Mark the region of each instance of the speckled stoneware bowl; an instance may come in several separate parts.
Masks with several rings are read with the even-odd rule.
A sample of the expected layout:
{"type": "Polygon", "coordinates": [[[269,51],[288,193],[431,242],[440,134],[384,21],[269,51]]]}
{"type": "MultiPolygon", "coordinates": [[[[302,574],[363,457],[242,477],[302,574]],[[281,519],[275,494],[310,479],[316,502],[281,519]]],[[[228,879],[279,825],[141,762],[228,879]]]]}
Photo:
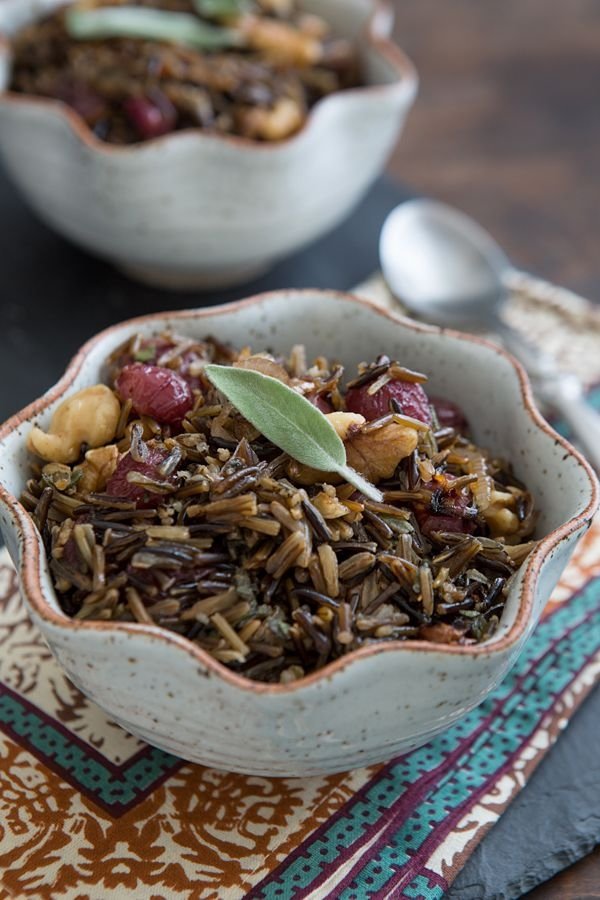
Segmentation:
{"type": "Polygon", "coordinates": [[[417,81],[412,64],[389,39],[393,21],[391,0],[303,0],[302,6],[327,18],[337,33],[357,40],[368,86],[336,93],[317,104],[300,134],[277,144],[260,144],[236,137],[210,136],[195,128],[134,146],[120,147],[97,140],[78,115],[61,102],[8,93],[10,62],[6,37],[52,8],[65,4],[63,0],[0,0],[0,152],[11,175],[39,216],[65,236],[144,281],[173,288],[225,285],[248,280],[281,258],[323,235],[346,217],[384,167],[415,97],[417,81]]]}
{"type": "Polygon", "coordinates": [[[596,480],[581,456],[550,428],[537,411],[524,373],[507,354],[480,340],[410,322],[357,299],[333,292],[279,291],[225,307],[139,318],[106,330],[85,345],[55,388],[0,428],[0,526],[19,572],[22,590],[32,616],[71,680],[129,732],[176,755],[221,769],[275,776],[303,776],[333,772],[379,761],[418,746],[457,720],[486,697],[515,661],[572,552],[597,507],[596,480]],[[544,538],[515,580],[496,636],[486,644],[462,647],[414,641],[388,643],[364,648],[289,686],[256,684],[231,672],[184,638],[150,625],[73,621],[65,616],[57,603],[40,537],[17,498],[29,473],[25,439],[33,421],[45,426],[65,394],[100,381],[104,358],[135,332],[149,336],[168,328],[199,338],[212,334],[238,345],[269,346],[286,353],[296,342],[306,343],[309,355],[325,353],[351,367],[384,351],[410,367],[430,373],[431,392],[456,399],[465,408],[477,441],[512,459],[518,476],[533,490],[540,511],[539,536],[544,538]]]}

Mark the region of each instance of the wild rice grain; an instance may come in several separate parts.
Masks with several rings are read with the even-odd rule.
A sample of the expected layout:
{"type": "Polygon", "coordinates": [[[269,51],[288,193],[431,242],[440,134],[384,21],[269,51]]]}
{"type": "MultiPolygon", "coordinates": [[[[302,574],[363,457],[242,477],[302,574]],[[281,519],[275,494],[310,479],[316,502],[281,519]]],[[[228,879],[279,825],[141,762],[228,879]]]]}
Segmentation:
{"type": "Polygon", "coordinates": [[[394,625],[383,625],[375,629],[374,634],[375,638],[382,639],[387,638],[393,635],[395,630],[394,625]]]}
{"type": "Polygon", "coordinates": [[[340,564],[338,568],[338,574],[340,581],[349,581],[361,575],[367,574],[376,565],[376,559],[374,555],[370,553],[361,552],[354,555],[340,564]]]}
{"type": "Polygon", "coordinates": [[[327,594],[327,589],[321,564],[317,554],[313,554],[309,560],[308,571],[313,584],[316,590],[322,594],[327,594]]]}
{"type": "Polygon", "coordinates": [[[216,660],[226,665],[231,665],[232,663],[236,663],[240,664],[245,662],[246,658],[246,655],[236,650],[224,649],[215,649],[209,651],[216,660]]]}
{"type": "Polygon", "coordinates": [[[379,365],[368,367],[362,372],[360,376],[352,380],[347,383],[347,388],[361,387],[373,381],[383,374],[387,374],[389,367],[389,358],[387,361],[379,365]]]}
{"type": "Polygon", "coordinates": [[[145,624],[154,625],[155,623],[145,607],[140,595],[134,587],[127,587],[125,592],[128,605],[136,620],[140,623],[145,624]]]}
{"type": "Polygon", "coordinates": [[[329,544],[321,544],[317,549],[321,569],[325,588],[324,592],[333,598],[338,597],[340,589],[339,586],[339,568],[337,556],[329,544]]]}
{"type": "Polygon", "coordinates": [[[195,603],[192,607],[182,612],[181,617],[183,621],[187,621],[200,618],[204,619],[216,613],[221,612],[230,608],[235,604],[237,597],[236,589],[232,587],[225,591],[208,597],[203,598],[195,603]]]}
{"type": "Polygon", "coordinates": [[[274,659],[281,657],[284,651],[282,647],[277,645],[256,641],[251,641],[248,649],[255,653],[258,653],[269,658],[274,659]]]}
{"type": "Polygon", "coordinates": [[[301,530],[301,525],[298,519],[294,518],[286,507],[282,503],[275,501],[270,504],[270,511],[273,516],[283,527],[292,532],[296,532],[301,530]]]}
{"type": "Polygon", "coordinates": [[[351,608],[348,603],[341,603],[337,611],[337,629],[336,640],[343,646],[347,646],[354,642],[354,635],[352,629],[352,622],[353,618],[351,608]]]}
{"type": "Polygon", "coordinates": [[[171,475],[175,472],[181,461],[183,455],[180,447],[177,446],[172,449],[170,453],[158,467],[158,471],[161,476],[165,478],[171,475]]]}
{"type": "Polygon", "coordinates": [[[154,617],[173,616],[179,612],[181,603],[175,599],[165,599],[157,602],[146,609],[149,615],[154,617]]]}
{"type": "Polygon", "coordinates": [[[174,492],[176,488],[169,482],[162,482],[154,479],[139,472],[133,471],[128,471],[126,478],[127,482],[141,488],[153,494],[166,495],[174,492]]]}
{"type": "Polygon", "coordinates": [[[296,563],[296,561],[306,549],[306,544],[304,536],[298,532],[292,532],[268,560],[265,567],[267,572],[272,575],[276,580],[282,577],[283,574],[296,563]]]}
{"type": "Polygon", "coordinates": [[[415,562],[415,556],[412,538],[407,534],[403,534],[399,536],[397,544],[397,552],[398,556],[407,561],[414,564],[415,562]]]}
{"type": "Polygon", "coordinates": [[[280,677],[280,683],[284,684],[288,684],[300,679],[305,675],[304,669],[301,666],[293,665],[282,671],[280,677]]]}
{"type": "Polygon", "coordinates": [[[386,603],[400,591],[401,587],[399,583],[395,581],[393,581],[370,602],[369,605],[364,608],[364,615],[369,616],[374,615],[382,605],[386,603]]]}
{"type": "Polygon", "coordinates": [[[232,649],[236,651],[244,658],[250,653],[250,648],[241,639],[224,617],[217,612],[211,616],[210,620],[213,625],[230,645],[232,649]]]}
{"type": "Polygon", "coordinates": [[[245,624],[239,633],[240,638],[243,642],[248,643],[250,642],[252,638],[261,627],[262,623],[259,619],[253,619],[245,624]]]}
{"type": "Polygon", "coordinates": [[[389,368],[389,372],[393,379],[402,381],[408,383],[414,383],[423,384],[428,381],[428,376],[424,374],[399,365],[396,363],[392,363],[389,368]]]}
{"type": "Polygon", "coordinates": [[[433,615],[434,605],[434,600],[431,569],[428,565],[422,565],[419,569],[419,576],[421,592],[421,600],[424,612],[429,616],[433,615]]]}
{"type": "Polygon", "coordinates": [[[251,605],[247,601],[243,601],[238,603],[232,607],[223,611],[222,615],[230,624],[235,625],[247,617],[251,610],[251,605]]]}
{"type": "Polygon", "coordinates": [[[405,426],[413,429],[424,434],[430,433],[430,426],[420,420],[413,417],[396,412],[393,416],[393,421],[397,424],[405,426]]]}
{"type": "Polygon", "coordinates": [[[94,544],[92,552],[92,576],[93,590],[96,591],[100,590],[105,587],[106,573],[106,565],[104,549],[101,545],[94,544]]]}
{"type": "Polygon", "coordinates": [[[46,523],[51,502],[53,498],[54,492],[52,487],[46,487],[42,492],[39,499],[35,505],[33,515],[39,531],[42,531],[46,523]]]}
{"type": "Polygon", "coordinates": [[[81,559],[89,570],[93,570],[94,563],[92,549],[95,545],[95,539],[93,530],[89,524],[76,524],[73,529],[73,536],[81,559]]]}
{"type": "Polygon", "coordinates": [[[137,527],[142,530],[150,538],[169,541],[184,541],[186,542],[190,540],[190,528],[183,526],[159,526],[155,525],[147,526],[143,525],[137,527]]]}
{"type": "Polygon", "coordinates": [[[327,607],[337,609],[339,604],[336,600],[326,594],[306,588],[301,587],[299,588],[295,588],[292,593],[294,597],[310,600],[312,602],[322,604],[327,607]]]}
{"type": "Polygon", "coordinates": [[[273,519],[256,516],[250,516],[245,519],[243,523],[244,527],[259,533],[268,535],[274,537],[280,533],[281,529],[281,524],[277,521],[273,519]]]}
{"type": "Polygon", "coordinates": [[[120,440],[124,437],[125,430],[132,408],[132,403],[131,399],[127,399],[124,403],[121,404],[121,409],[119,419],[117,425],[115,439],[120,440]]]}
{"type": "Polygon", "coordinates": [[[317,508],[306,497],[302,502],[303,508],[307,519],[316,537],[321,541],[331,541],[331,532],[325,520],[317,508]]]}
{"type": "Polygon", "coordinates": [[[203,516],[210,521],[221,522],[233,521],[257,515],[257,499],[255,493],[251,493],[233,498],[211,502],[204,505],[197,505],[189,506],[187,510],[187,517],[192,518],[203,516]]]}
{"type": "Polygon", "coordinates": [[[141,423],[136,423],[132,425],[130,432],[130,453],[131,457],[134,461],[143,463],[146,462],[149,456],[149,452],[147,446],[143,440],[144,429],[141,423]]]}

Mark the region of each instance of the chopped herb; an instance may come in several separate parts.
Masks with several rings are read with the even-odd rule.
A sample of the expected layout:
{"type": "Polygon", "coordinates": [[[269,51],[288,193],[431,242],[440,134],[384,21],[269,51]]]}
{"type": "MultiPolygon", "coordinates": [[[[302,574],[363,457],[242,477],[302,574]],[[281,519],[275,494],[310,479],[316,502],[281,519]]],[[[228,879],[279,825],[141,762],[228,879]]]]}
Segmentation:
{"type": "Polygon", "coordinates": [[[156,347],[150,345],[139,350],[134,354],[134,360],[138,362],[148,362],[154,359],[156,352],[156,347]]]}

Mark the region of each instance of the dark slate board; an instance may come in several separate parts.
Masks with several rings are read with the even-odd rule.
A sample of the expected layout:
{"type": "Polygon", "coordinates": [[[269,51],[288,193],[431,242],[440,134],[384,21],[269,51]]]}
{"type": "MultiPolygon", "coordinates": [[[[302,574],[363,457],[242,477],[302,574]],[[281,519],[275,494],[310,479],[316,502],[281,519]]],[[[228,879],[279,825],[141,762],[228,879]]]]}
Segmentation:
{"type": "MultiPolygon", "coordinates": [[[[10,185],[0,169],[0,305],[2,332],[0,343],[0,421],[43,393],[62,373],[69,358],[87,338],[108,325],[131,316],[168,309],[214,305],[265,290],[286,287],[328,287],[346,290],[366,278],[377,268],[377,238],[386,213],[409,193],[388,183],[380,182],[347,222],[328,237],[281,264],[263,278],[237,289],[207,294],[180,294],[156,290],[132,283],[111,268],[63,241],[37,221],[10,185]]],[[[590,851],[600,839],[600,756],[597,751],[600,719],[600,691],[596,691],[540,766],[531,781],[471,857],[448,896],[454,900],[501,900],[518,897],[590,851]]]]}
{"type": "Polygon", "coordinates": [[[514,900],[592,851],[600,841],[600,756],[598,749],[600,734],[600,688],[597,688],[575,715],[568,727],[534,773],[527,787],[522,791],[475,851],[447,894],[447,900],[514,900]]]}

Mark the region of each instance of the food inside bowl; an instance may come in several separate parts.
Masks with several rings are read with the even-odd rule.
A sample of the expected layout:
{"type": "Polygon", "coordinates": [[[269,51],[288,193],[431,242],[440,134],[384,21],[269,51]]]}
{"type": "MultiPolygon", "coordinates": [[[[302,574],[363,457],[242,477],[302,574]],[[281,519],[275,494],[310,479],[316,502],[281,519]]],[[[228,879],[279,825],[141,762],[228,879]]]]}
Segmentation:
{"type": "Polygon", "coordinates": [[[186,128],[200,128],[208,132],[240,136],[259,141],[279,141],[296,133],[303,125],[312,107],[325,96],[360,84],[360,69],[356,50],[351,42],[337,36],[320,16],[304,13],[295,0],[143,0],[91,2],[87,0],[62,9],[22,30],[14,37],[11,91],[58,99],[68,104],[79,114],[98,138],[114,144],[132,144],[186,128]]]}
{"type": "Polygon", "coordinates": [[[48,430],[33,426],[27,446],[37,458],[22,500],[43,536],[59,601],[66,614],[80,620],[138,622],[176,631],[236,672],[258,681],[287,683],[365,645],[412,639],[467,646],[488,639],[498,626],[511,578],[532,549],[536,514],[532,495],[512,472],[510,465],[474,444],[459,404],[426,394],[426,376],[382,355],[346,378],[343,367],[322,356],[308,364],[303,346],[293,347],[289,358],[267,352],[238,351],[210,336],[200,342],[165,332],[153,338],[134,336],[106,361],[106,382],[72,394],[56,409],[48,430]],[[324,459],[323,452],[336,458],[337,471],[323,471],[307,463],[324,459]]]}

